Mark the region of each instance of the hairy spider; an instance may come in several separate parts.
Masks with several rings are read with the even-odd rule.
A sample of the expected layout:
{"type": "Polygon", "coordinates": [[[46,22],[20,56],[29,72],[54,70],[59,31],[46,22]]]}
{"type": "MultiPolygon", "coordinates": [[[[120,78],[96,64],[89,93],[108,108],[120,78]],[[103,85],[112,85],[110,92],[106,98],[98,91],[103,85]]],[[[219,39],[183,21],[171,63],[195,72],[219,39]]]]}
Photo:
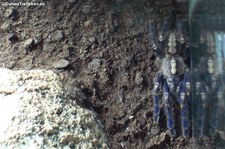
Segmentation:
{"type": "Polygon", "coordinates": [[[149,24],[150,43],[155,52],[157,57],[161,59],[162,63],[160,70],[158,71],[154,80],[153,96],[154,104],[154,116],[153,120],[155,124],[159,124],[160,114],[160,100],[162,102],[167,120],[167,126],[169,133],[170,137],[176,137],[176,131],[174,125],[174,121],[173,102],[176,101],[180,104],[180,115],[181,119],[182,133],[184,138],[188,138],[190,135],[189,129],[190,127],[190,116],[189,112],[190,108],[190,84],[189,67],[190,63],[189,46],[188,29],[185,24],[184,20],[180,19],[176,16],[176,12],[173,10],[171,13],[164,21],[159,32],[157,30],[155,21],[151,20],[149,24]]]}

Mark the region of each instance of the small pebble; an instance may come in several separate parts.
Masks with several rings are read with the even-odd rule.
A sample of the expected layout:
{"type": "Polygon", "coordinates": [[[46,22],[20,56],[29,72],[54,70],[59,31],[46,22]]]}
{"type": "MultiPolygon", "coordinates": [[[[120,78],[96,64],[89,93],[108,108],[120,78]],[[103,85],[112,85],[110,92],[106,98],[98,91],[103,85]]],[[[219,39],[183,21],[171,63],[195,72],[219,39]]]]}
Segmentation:
{"type": "Polygon", "coordinates": [[[8,18],[16,19],[18,13],[17,10],[13,9],[14,8],[11,8],[7,9],[4,15],[7,19],[8,18]]]}
{"type": "Polygon", "coordinates": [[[141,85],[143,81],[143,79],[140,72],[137,72],[135,78],[135,84],[137,85],[141,85]]]}
{"type": "Polygon", "coordinates": [[[89,21],[85,21],[84,24],[85,27],[90,27],[91,23],[91,21],[87,20],[89,21]]]}
{"type": "Polygon", "coordinates": [[[1,26],[0,28],[4,30],[5,30],[10,26],[9,22],[4,22],[1,26]]]}
{"type": "Polygon", "coordinates": [[[27,39],[24,44],[24,47],[27,48],[31,48],[33,46],[34,40],[30,38],[31,39],[27,39]]]}
{"type": "Polygon", "coordinates": [[[159,137],[159,142],[163,142],[164,141],[166,137],[166,133],[161,133],[159,137]]]}
{"type": "Polygon", "coordinates": [[[60,60],[54,63],[53,62],[53,67],[59,69],[67,67],[69,65],[69,61],[65,59],[60,59],[60,60]]]}
{"type": "Polygon", "coordinates": [[[89,5],[84,5],[82,9],[82,11],[84,14],[88,14],[90,11],[92,7],[89,5]]]}
{"type": "Polygon", "coordinates": [[[152,127],[151,130],[150,130],[152,135],[157,135],[158,134],[160,130],[158,126],[154,126],[156,127],[152,127]]]}
{"type": "Polygon", "coordinates": [[[129,60],[125,59],[124,58],[121,62],[121,68],[124,69],[128,69],[129,68],[131,64],[129,60]]]}
{"type": "Polygon", "coordinates": [[[58,30],[50,34],[49,39],[48,37],[48,41],[53,42],[59,41],[63,39],[64,37],[64,32],[62,30],[58,30]]]}
{"type": "Polygon", "coordinates": [[[101,64],[101,60],[99,59],[93,59],[88,65],[88,69],[95,71],[99,70],[97,69],[100,68],[101,64]]]}
{"type": "Polygon", "coordinates": [[[218,132],[222,140],[225,140],[225,135],[223,131],[220,131],[218,132]]]}
{"type": "Polygon", "coordinates": [[[114,19],[113,21],[113,25],[114,27],[118,27],[119,25],[119,24],[117,19],[114,19]]]}
{"type": "Polygon", "coordinates": [[[14,42],[17,41],[18,38],[15,33],[10,33],[10,35],[9,33],[7,37],[10,42],[14,42]]]}

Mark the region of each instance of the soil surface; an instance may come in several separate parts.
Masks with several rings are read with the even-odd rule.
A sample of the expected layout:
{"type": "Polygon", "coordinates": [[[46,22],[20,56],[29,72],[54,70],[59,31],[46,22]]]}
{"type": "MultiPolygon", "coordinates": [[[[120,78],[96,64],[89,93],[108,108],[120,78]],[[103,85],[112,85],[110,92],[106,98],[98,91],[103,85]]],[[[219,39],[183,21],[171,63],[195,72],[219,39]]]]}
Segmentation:
{"type": "MultiPolygon", "coordinates": [[[[159,69],[155,62],[156,58],[149,44],[148,33],[148,24],[150,19],[156,19],[159,26],[175,5],[174,1],[170,0],[142,0],[137,2],[133,2],[129,0],[89,0],[85,1],[81,0],[53,1],[45,1],[45,6],[4,6],[0,7],[0,65],[14,70],[43,69],[50,69],[61,73],[65,76],[64,83],[66,89],[69,82],[74,79],[79,80],[74,85],[80,87],[89,100],[85,101],[78,101],[81,106],[92,109],[98,114],[107,136],[109,148],[118,149],[123,148],[130,149],[179,148],[191,148],[192,139],[185,140],[181,136],[180,123],[177,119],[177,138],[171,139],[167,134],[166,122],[164,114],[161,115],[160,129],[153,127],[152,119],[153,113],[153,101],[151,95],[151,91],[153,87],[153,79],[156,73],[159,69]]],[[[180,14],[185,17],[188,11],[188,3],[180,3],[176,5],[180,14]]]]}

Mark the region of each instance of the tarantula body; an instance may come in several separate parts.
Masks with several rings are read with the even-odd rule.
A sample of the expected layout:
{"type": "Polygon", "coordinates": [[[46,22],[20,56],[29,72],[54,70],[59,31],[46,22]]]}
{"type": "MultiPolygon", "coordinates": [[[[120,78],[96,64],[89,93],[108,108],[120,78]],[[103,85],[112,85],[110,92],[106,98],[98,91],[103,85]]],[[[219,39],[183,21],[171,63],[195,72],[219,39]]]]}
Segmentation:
{"type": "Polygon", "coordinates": [[[182,51],[186,51],[188,47],[185,41],[185,37],[183,33],[184,28],[176,17],[173,12],[169,17],[166,18],[159,33],[159,36],[157,36],[156,26],[153,21],[150,21],[150,42],[158,57],[162,59],[162,64],[161,68],[157,74],[154,83],[153,95],[154,103],[154,123],[158,125],[159,121],[160,111],[159,104],[162,97],[162,102],[167,120],[167,126],[169,133],[171,137],[176,137],[176,132],[174,128],[174,124],[173,103],[175,100],[179,102],[181,108],[180,111],[181,120],[182,132],[184,138],[189,138],[189,126],[190,128],[189,119],[189,107],[188,107],[190,100],[190,89],[189,70],[184,61],[185,58],[181,56],[182,51]]]}

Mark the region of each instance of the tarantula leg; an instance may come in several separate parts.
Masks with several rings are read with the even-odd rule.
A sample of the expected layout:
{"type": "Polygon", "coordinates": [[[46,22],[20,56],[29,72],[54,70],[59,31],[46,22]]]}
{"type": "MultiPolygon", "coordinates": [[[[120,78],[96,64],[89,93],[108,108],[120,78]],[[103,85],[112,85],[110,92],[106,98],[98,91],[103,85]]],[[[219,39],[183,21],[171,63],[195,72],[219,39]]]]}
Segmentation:
{"type": "Polygon", "coordinates": [[[190,50],[189,43],[190,45],[189,41],[190,43],[189,37],[189,33],[188,35],[189,31],[188,26],[186,25],[187,23],[183,20],[177,18],[176,21],[176,37],[178,40],[177,44],[177,48],[178,54],[184,58],[185,63],[187,63],[189,67],[191,65],[189,63],[190,59],[190,50]]]}
{"type": "Polygon", "coordinates": [[[182,91],[184,91],[188,100],[188,102],[191,102],[190,96],[191,88],[190,78],[189,69],[186,69],[185,72],[183,80],[179,82],[177,89],[177,92],[176,90],[178,97],[182,91]]]}
{"type": "Polygon", "coordinates": [[[169,35],[168,31],[172,31],[171,30],[173,26],[173,24],[175,17],[175,15],[172,11],[171,14],[167,17],[166,18],[163,23],[161,27],[161,29],[159,33],[159,41],[161,42],[169,35]]]}
{"type": "MultiPolygon", "coordinates": [[[[195,75],[194,77],[194,81],[193,81],[194,83],[193,88],[194,86],[193,91],[193,95],[192,106],[191,104],[192,108],[192,118],[193,132],[193,136],[196,137],[199,135],[198,125],[199,119],[198,120],[199,110],[199,105],[198,103],[200,98],[201,82],[196,80],[199,80],[199,78],[195,78],[197,76],[195,75]]],[[[194,74],[196,74],[198,73],[194,72],[194,74]]]]}
{"type": "Polygon", "coordinates": [[[179,97],[179,94],[181,90],[182,84],[184,82],[180,81],[176,89],[176,96],[179,97]]]}
{"type": "Polygon", "coordinates": [[[169,87],[166,81],[164,81],[163,88],[163,100],[164,108],[164,112],[167,118],[167,127],[169,131],[169,135],[172,137],[175,137],[176,136],[176,132],[174,128],[174,121],[173,117],[171,104],[171,100],[169,92],[170,92],[169,89],[169,87]]]}
{"type": "Polygon", "coordinates": [[[158,38],[157,32],[155,20],[150,20],[149,23],[149,34],[150,42],[151,46],[155,49],[157,48],[157,36],[158,38]]]}
{"type": "Polygon", "coordinates": [[[189,74],[189,70],[187,69],[184,75],[184,77],[182,81],[180,81],[176,91],[178,101],[181,107],[181,111],[180,115],[181,117],[182,133],[184,138],[188,138],[189,136],[189,111],[190,95],[190,83],[189,78],[190,78],[189,74]]]}
{"type": "Polygon", "coordinates": [[[176,29],[177,37],[179,38],[177,38],[180,43],[183,44],[185,43],[184,34],[184,28],[183,23],[180,19],[176,19],[176,29]]]}
{"type": "Polygon", "coordinates": [[[189,136],[189,110],[190,94],[190,88],[189,75],[188,71],[187,71],[184,76],[184,78],[181,82],[178,87],[179,89],[179,93],[178,100],[181,107],[181,114],[180,112],[181,120],[182,130],[182,134],[184,138],[188,138],[189,136]]]}
{"type": "Polygon", "coordinates": [[[187,96],[190,102],[190,95],[191,89],[190,78],[189,69],[186,69],[186,71],[184,77],[184,81],[186,90],[187,96]]]}
{"type": "Polygon", "coordinates": [[[159,96],[157,95],[155,96],[154,97],[154,120],[153,118],[154,124],[157,124],[158,126],[159,118],[160,111],[159,104],[159,96]]]}
{"type": "Polygon", "coordinates": [[[205,86],[201,83],[199,90],[199,94],[196,96],[199,97],[197,112],[197,119],[198,117],[197,128],[198,132],[197,133],[199,137],[203,137],[204,135],[205,124],[206,110],[206,99],[207,101],[206,94],[206,90],[205,86]]]}
{"type": "Polygon", "coordinates": [[[159,118],[160,111],[159,102],[159,97],[158,93],[159,91],[159,87],[161,84],[162,78],[162,74],[160,73],[158,73],[155,79],[155,81],[153,91],[154,108],[154,116],[153,120],[154,124],[157,124],[158,126],[159,118]]]}
{"type": "Polygon", "coordinates": [[[189,25],[187,21],[183,19],[178,19],[177,17],[176,22],[176,28],[177,38],[180,43],[184,45],[189,46],[190,39],[189,38],[189,25]]]}
{"type": "Polygon", "coordinates": [[[154,20],[151,20],[149,23],[149,34],[150,44],[154,50],[156,54],[159,58],[163,58],[165,54],[165,52],[161,49],[164,49],[164,43],[162,42],[158,42],[158,36],[156,26],[156,24],[154,20]]]}
{"type": "MultiPolygon", "coordinates": [[[[185,139],[188,138],[189,138],[189,117],[188,112],[189,108],[188,104],[183,103],[182,105],[181,103],[181,120],[182,130],[182,134],[185,139]]],[[[180,96],[180,98],[181,98],[185,99],[185,95],[183,92],[180,96]]]]}
{"type": "Polygon", "coordinates": [[[219,110],[219,104],[221,100],[222,102],[222,93],[223,92],[219,91],[217,93],[217,99],[218,100],[214,101],[218,103],[214,103],[213,109],[212,110],[212,114],[210,128],[211,126],[210,130],[210,134],[211,136],[215,136],[216,132],[218,131],[216,131],[217,129],[218,121],[219,117],[218,119],[219,112],[220,108],[219,110]]]}

